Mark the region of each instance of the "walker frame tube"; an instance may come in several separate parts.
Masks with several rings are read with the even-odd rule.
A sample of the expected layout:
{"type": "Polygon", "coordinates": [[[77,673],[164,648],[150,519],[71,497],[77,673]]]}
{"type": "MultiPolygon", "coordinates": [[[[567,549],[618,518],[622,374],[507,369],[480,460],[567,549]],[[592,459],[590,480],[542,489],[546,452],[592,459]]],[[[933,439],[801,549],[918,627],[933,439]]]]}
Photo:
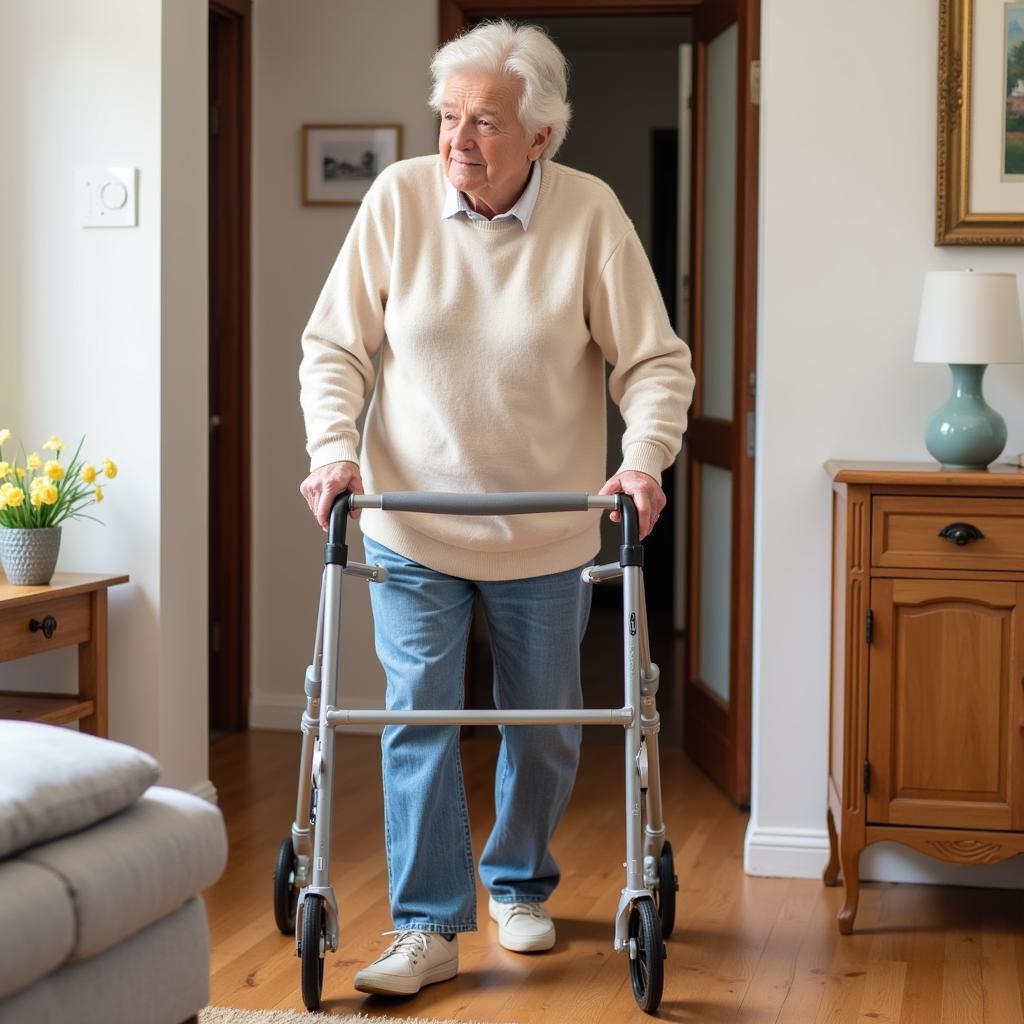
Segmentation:
{"type": "Polygon", "coordinates": [[[655,701],[659,680],[659,668],[651,662],[642,570],[644,552],[639,542],[637,510],[630,496],[535,492],[466,495],[436,492],[393,492],[381,494],[338,494],[330,513],[313,660],[305,675],[306,709],[302,717],[303,742],[292,836],[296,860],[296,887],[309,880],[298,894],[295,937],[298,953],[304,899],[312,894],[323,898],[326,924],[325,949],[337,950],[340,936],[339,912],[329,872],[331,849],[336,726],[373,724],[440,725],[484,724],[621,724],[625,729],[626,881],[616,910],[614,948],[636,955],[628,935],[629,914],[636,900],[652,898],[652,889],[659,883],[655,865],[665,839],[657,739],[660,723],[655,701]],[[623,585],[623,704],[620,708],[555,710],[545,709],[379,711],[338,708],[343,575],[349,574],[380,584],[387,580],[386,568],[348,561],[345,539],[348,513],[361,508],[463,515],[509,515],[559,511],[616,510],[622,518],[622,543],[619,562],[584,568],[581,579],[590,585],[621,578],[623,585]]]}

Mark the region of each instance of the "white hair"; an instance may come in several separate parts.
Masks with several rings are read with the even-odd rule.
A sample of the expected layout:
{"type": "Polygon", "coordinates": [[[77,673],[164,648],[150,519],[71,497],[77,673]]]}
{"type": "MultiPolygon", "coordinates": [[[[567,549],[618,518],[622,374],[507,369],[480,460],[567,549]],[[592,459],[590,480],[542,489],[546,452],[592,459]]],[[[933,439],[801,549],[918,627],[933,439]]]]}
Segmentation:
{"type": "Polygon", "coordinates": [[[506,20],[492,20],[481,24],[446,44],[435,53],[430,66],[433,82],[428,104],[434,111],[440,113],[446,83],[450,76],[461,73],[489,73],[509,76],[519,81],[522,87],[518,115],[525,132],[531,137],[548,125],[552,127],[552,134],[541,156],[542,161],[552,159],[560,147],[568,130],[572,109],[567,100],[568,63],[564,55],[545,31],[535,26],[514,24],[506,20]]]}

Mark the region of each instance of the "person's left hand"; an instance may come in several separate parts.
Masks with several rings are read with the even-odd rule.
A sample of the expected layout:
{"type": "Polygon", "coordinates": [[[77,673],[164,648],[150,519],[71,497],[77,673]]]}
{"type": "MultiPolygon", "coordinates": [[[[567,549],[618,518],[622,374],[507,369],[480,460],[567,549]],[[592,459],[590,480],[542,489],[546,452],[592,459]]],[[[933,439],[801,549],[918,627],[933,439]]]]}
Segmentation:
{"type": "MultiPolygon", "coordinates": [[[[667,498],[655,479],[648,474],[638,471],[623,471],[610,478],[602,487],[598,493],[604,495],[623,493],[630,495],[635,503],[638,515],[639,537],[641,541],[650,533],[667,504],[667,498]]],[[[612,511],[610,517],[612,522],[618,523],[621,517],[619,513],[612,511]]]]}

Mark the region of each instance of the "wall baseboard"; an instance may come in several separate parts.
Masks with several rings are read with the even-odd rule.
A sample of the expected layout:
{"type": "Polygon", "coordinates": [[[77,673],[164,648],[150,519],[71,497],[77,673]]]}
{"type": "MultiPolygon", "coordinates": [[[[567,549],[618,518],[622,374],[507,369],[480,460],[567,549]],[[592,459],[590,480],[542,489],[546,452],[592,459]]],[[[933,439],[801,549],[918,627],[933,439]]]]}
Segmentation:
{"type": "Polygon", "coordinates": [[[192,787],[188,792],[215,805],[218,805],[218,793],[216,787],[209,779],[192,787]]]}
{"type": "Polygon", "coordinates": [[[752,821],[747,830],[744,845],[744,870],[746,874],[756,876],[802,878],[820,878],[828,861],[829,851],[827,830],[795,829],[772,829],[756,828],[752,821]]]}
{"type": "MultiPolygon", "coordinates": [[[[860,857],[860,877],[862,882],[924,884],[1024,890],[1024,858],[1018,857],[999,863],[967,866],[946,862],[893,842],[880,842],[865,848],[860,857]]],[[[744,846],[744,870],[747,875],[815,879],[820,880],[830,856],[827,830],[757,828],[751,823],[747,831],[744,846]]]]}
{"type": "MultiPolygon", "coordinates": [[[[305,696],[300,694],[263,693],[251,695],[249,711],[249,729],[256,730],[297,732],[300,728],[301,717],[305,708],[305,696]]],[[[356,699],[349,697],[343,702],[345,707],[355,710],[381,710],[384,703],[365,699],[356,699]]],[[[338,730],[365,735],[380,735],[383,727],[379,725],[367,724],[365,725],[348,725],[338,730]]]]}

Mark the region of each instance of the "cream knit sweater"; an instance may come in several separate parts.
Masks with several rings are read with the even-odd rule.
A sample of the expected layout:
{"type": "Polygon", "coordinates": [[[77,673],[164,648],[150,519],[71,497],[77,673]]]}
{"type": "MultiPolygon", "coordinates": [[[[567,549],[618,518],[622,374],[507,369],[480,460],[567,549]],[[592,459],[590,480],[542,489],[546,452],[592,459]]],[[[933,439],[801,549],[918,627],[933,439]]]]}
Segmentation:
{"type": "MultiPolygon", "coordinates": [[[[517,221],[442,220],[445,177],[437,155],[395,162],[378,176],[363,201],[302,336],[303,357],[298,376],[312,470],[339,460],[358,461],[367,493],[401,490],[468,492],[563,491],[596,493],[606,480],[605,361],[613,366],[607,385],[625,420],[620,470],[640,470],[658,479],[679,451],[694,382],[688,349],[673,331],[639,238],[610,188],[593,176],[547,162],[535,211],[526,232],[517,221]],[[356,421],[372,388],[361,453],[356,421]],[[376,384],[372,359],[381,351],[376,384]]],[[[599,511],[498,517],[450,516],[365,509],[358,520],[365,535],[409,558],[450,575],[479,580],[515,579],[564,571],[589,561],[600,549],[599,511]]]]}

